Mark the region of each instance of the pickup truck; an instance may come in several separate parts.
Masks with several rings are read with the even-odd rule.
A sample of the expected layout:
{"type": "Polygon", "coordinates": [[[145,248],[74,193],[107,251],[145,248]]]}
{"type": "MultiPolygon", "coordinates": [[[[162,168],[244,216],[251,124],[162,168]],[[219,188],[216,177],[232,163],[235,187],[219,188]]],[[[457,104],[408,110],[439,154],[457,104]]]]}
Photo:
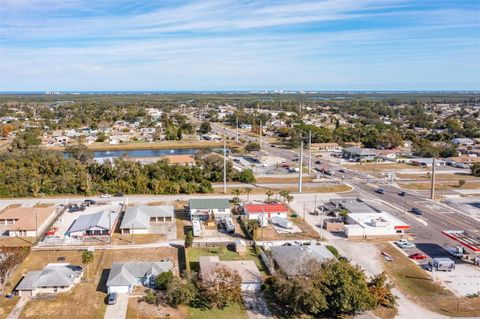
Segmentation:
{"type": "Polygon", "coordinates": [[[395,244],[399,247],[403,249],[411,249],[416,247],[414,243],[409,242],[408,240],[402,239],[403,240],[396,241],[395,244]]]}

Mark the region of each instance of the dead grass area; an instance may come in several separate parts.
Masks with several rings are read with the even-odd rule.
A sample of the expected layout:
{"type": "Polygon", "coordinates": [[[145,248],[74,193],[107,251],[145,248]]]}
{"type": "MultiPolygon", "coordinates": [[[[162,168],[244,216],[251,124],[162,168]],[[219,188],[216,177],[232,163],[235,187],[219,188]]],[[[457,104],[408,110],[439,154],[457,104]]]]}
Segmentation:
{"type": "Polygon", "coordinates": [[[6,298],[2,295],[0,298],[0,319],[5,319],[11,311],[12,311],[19,299],[19,297],[13,297],[12,299],[8,299],[6,298]]]}
{"type": "MultiPolygon", "coordinates": [[[[275,177],[271,176],[273,177],[262,177],[256,178],[256,183],[297,183],[298,181],[299,180],[297,176],[293,177],[275,177]]],[[[302,179],[303,182],[310,182],[314,179],[313,178],[309,176],[304,176],[302,179]]]]}
{"type": "Polygon", "coordinates": [[[430,310],[447,316],[460,317],[480,317],[480,298],[457,297],[437,283],[431,280],[431,276],[410,260],[400,252],[389,244],[379,244],[380,251],[385,251],[395,259],[392,263],[382,259],[382,261],[388,274],[393,280],[397,289],[399,290],[416,303],[430,310]]]}
{"type": "Polygon", "coordinates": [[[380,306],[378,307],[372,311],[374,315],[380,318],[385,319],[393,319],[396,317],[398,313],[398,309],[391,308],[387,308],[382,306],[380,306]]]}
{"type": "MultiPolygon", "coordinates": [[[[329,184],[327,185],[318,183],[320,184],[317,186],[303,186],[303,193],[325,193],[344,192],[352,190],[350,186],[343,184],[329,184]]],[[[286,190],[294,193],[298,191],[298,186],[285,186],[279,183],[278,187],[268,187],[254,186],[238,187],[242,191],[241,195],[245,195],[246,191],[245,190],[247,187],[251,189],[250,195],[266,195],[267,190],[270,190],[277,194],[282,190],[286,190]]],[[[223,194],[223,188],[214,188],[214,194],[223,194]]],[[[232,191],[236,188],[228,188],[227,191],[230,195],[234,195],[232,191]]]]}
{"type": "Polygon", "coordinates": [[[135,234],[134,232],[133,236],[130,234],[124,234],[114,233],[112,237],[112,244],[117,245],[127,245],[132,243],[137,244],[146,244],[159,242],[165,240],[165,235],[161,234],[135,234]]]}
{"type": "Polygon", "coordinates": [[[256,235],[256,240],[262,240],[266,241],[275,240],[310,240],[312,239],[319,240],[320,238],[319,234],[305,221],[300,217],[294,218],[288,218],[303,231],[301,233],[281,234],[278,233],[270,223],[268,226],[263,228],[259,228],[256,235]]]}
{"type": "MultiPolygon", "coordinates": [[[[473,189],[480,189],[480,182],[465,181],[467,182],[461,187],[459,187],[459,184],[454,182],[435,182],[435,188],[437,191],[446,190],[473,189]]],[[[430,182],[416,182],[412,183],[398,183],[403,188],[415,190],[430,190],[431,184],[430,182]]]]}
{"type": "MultiPolygon", "coordinates": [[[[443,180],[444,181],[457,181],[461,179],[467,180],[470,179],[477,179],[479,178],[469,174],[467,174],[453,173],[455,174],[436,174],[436,180],[439,181],[443,180]]],[[[418,180],[426,180],[431,178],[429,174],[425,173],[426,174],[396,174],[397,178],[407,179],[418,180]]]]}
{"type": "Polygon", "coordinates": [[[375,171],[380,172],[386,170],[391,170],[410,169],[427,170],[426,168],[418,166],[410,165],[402,163],[361,163],[359,164],[349,165],[348,168],[355,170],[364,172],[375,171]]]}
{"type": "Polygon", "coordinates": [[[166,306],[159,306],[148,304],[142,301],[138,298],[130,298],[129,300],[126,317],[128,319],[141,319],[160,318],[179,319],[187,317],[187,311],[184,307],[180,307],[176,309],[166,306]]]}
{"type": "Polygon", "coordinates": [[[27,246],[28,247],[32,246],[35,242],[35,237],[0,237],[0,247],[23,247],[27,246]]]}
{"type": "Polygon", "coordinates": [[[34,205],[34,207],[43,208],[54,206],[54,204],[48,203],[38,203],[34,205]]]}
{"type": "Polygon", "coordinates": [[[189,218],[187,213],[183,210],[183,204],[181,210],[176,210],[175,213],[176,221],[177,239],[181,240],[184,239],[188,231],[192,229],[192,224],[189,218]]]}

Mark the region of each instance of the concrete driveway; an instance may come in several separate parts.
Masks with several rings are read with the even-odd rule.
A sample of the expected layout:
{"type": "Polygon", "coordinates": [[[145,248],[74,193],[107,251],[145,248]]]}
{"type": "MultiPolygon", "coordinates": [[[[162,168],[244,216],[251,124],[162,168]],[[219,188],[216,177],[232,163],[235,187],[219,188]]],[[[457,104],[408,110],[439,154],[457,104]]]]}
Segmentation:
{"type": "Polygon", "coordinates": [[[117,301],[118,302],[114,305],[108,305],[105,314],[104,318],[107,319],[124,319],[126,316],[127,309],[128,305],[129,295],[127,294],[118,294],[117,301]]]}

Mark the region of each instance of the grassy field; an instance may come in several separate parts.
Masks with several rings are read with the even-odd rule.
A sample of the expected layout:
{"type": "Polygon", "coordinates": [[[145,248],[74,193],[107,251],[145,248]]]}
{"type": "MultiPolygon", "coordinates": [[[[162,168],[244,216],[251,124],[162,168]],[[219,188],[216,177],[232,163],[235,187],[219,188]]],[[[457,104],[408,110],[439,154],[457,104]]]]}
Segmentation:
{"type": "MultiPolygon", "coordinates": [[[[344,192],[352,190],[350,186],[343,184],[320,184],[317,186],[303,186],[303,193],[325,193],[344,192]]],[[[265,195],[268,190],[272,191],[276,194],[278,194],[280,190],[286,190],[292,192],[298,192],[298,186],[286,186],[280,183],[279,182],[278,187],[256,187],[245,183],[245,187],[238,187],[241,191],[241,195],[245,195],[247,187],[251,189],[251,195],[265,195]]],[[[214,185],[214,194],[223,194],[223,185],[214,185]]],[[[227,192],[231,195],[234,195],[233,191],[236,187],[230,187],[232,188],[227,188],[227,192]]]]}
{"type": "MultiPolygon", "coordinates": [[[[273,177],[261,177],[257,178],[256,183],[297,183],[299,179],[298,178],[297,176],[287,177],[277,177],[271,176],[273,177]]],[[[304,176],[302,179],[303,182],[311,182],[313,178],[309,176],[304,176]]]]}
{"type": "MultiPolygon", "coordinates": [[[[470,189],[480,189],[480,182],[467,181],[462,187],[459,187],[459,184],[452,181],[453,182],[435,182],[435,188],[438,193],[442,190],[449,190],[470,189]]],[[[398,183],[403,188],[415,190],[430,190],[431,184],[430,182],[416,182],[412,183],[398,183]]]]}
{"type": "Polygon", "coordinates": [[[161,241],[165,239],[165,236],[161,234],[133,234],[133,239],[132,235],[126,234],[114,233],[112,236],[112,244],[117,245],[127,245],[132,243],[132,240],[134,244],[144,244],[155,243],[161,241]]]}
{"type": "Polygon", "coordinates": [[[363,163],[359,164],[349,165],[348,168],[353,170],[365,172],[375,172],[373,171],[379,172],[387,170],[413,169],[423,170],[427,171],[428,169],[418,166],[410,165],[402,163],[363,163]]]}
{"type": "MultiPolygon", "coordinates": [[[[114,144],[102,143],[98,143],[88,144],[87,146],[90,150],[94,151],[121,150],[134,150],[145,149],[154,150],[161,149],[184,148],[210,148],[223,147],[223,143],[219,141],[210,141],[197,140],[193,141],[165,141],[152,143],[144,142],[114,144]]],[[[58,147],[48,147],[47,149],[62,151],[66,148],[62,147],[58,147]]]]}
{"type": "Polygon", "coordinates": [[[0,319],[3,319],[7,317],[8,315],[12,310],[18,301],[19,299],[19,297],[13,297],[12,299],[8,299],[6,298],[2,295],[1,297],[0,295],[0,319]]]}
{"type": "Polygon", "coordinates": [[[35,237],[6,237],[2,236],[0,239],[0,246],[5,247],[9,247],[28,246],[32,246],[35,242],[35,237]]]}
{"type": "Polygon", "coordinates": [[[159,306],[148,304],[139,300],[139,298],[130,298],[129,300],[126,317],[128,319],[140,319],[161,318],[178,319],[182,319],[187,318],[187,308],[183,306],[176,309],[175,308],[167,307],[161,305],[159,306]]]}
{"type": "MultiPolygon", "coordinates": [[[[20,318],[50,318],[54,317],[63,318],[68,318],[75,314],[75,318],[103,318],[106,307],[104,300],[106,296],[106,290],[105,283],[108,276],[108,270],[114,262],[143,260],[144,261],[154,261],[168,258],[174,262],[174,269],[178,269],[177,264],[177,248],[167,248],[136,249],[114,250],[96,250],[93,263],[88,266],[85,277],[89,280],[78,285],[68,293],[58,295],[52,298],[43,298],[39,300],[31,301],[25,306],[20,318]]],[[[58,257],[65,257],[67,262],[77,265],[81,265],[81,251],[33,251],[25,260],[13,273],[8,283],[10,288],[17,284],[23,274],[31,270],[37,270],[42,269],[47,263],[57,262],[58,257]]]]}
{"type": "Polygon", "coordinates": [[[438,284],[432,281],[430,276],[423,270],[391,245],[387,243],[381,245],[380,250],[386,252],[394,258],[394,262],[382,261],[389,276],[394,280],[396,288],[416,303],[428,309],[447,316],[460,317],[480,317],[480,298],[463,298],[457,297],[438,284]]]}
{"type": "Polygon", "coordinates": [[[221,310],[217,309],[210,309],[196,308],[188,307],[188,319],[247,319],[248,317],[243,305],[239,304],[235,304],[221,310]]]}
{"type": "MultiPolygon", "coordinates": [[[[466,180],[471,179],[477,179],[479,178],[469,174],[462,174],[457,173],[453,174],[436,174],[436,180],[439,181],[457,181],[462,179],[466,180]]],[[[405,179],[418,180],[426,180],[431,178],[430,175],[426,174],[396,174],[397,178],[405,179]]]]}
{"type": "Polygon", "coordinates": [[[263,265],[258,257],[255,253],[253,248],[249,247],[246,254],[242,256],[228,249],[224,249],[221,253],[219,248],[189,248],[186,250],[187,264],[188,269],[195,271],[199,271],[199,265],[198,261],[200,256],[219,256],[219,259],[224,261],[241,260],[253,260],[261,272],[266,273],[263,265]]]}
{"type": "Polygon", "coordinates": [[[272,240],[313,240],[311,239],[319,240],[320,238],[319,234],[305,221],[300,216],[296,218],[289,218],[293,223],[299,227],[302,231],[301,233],[287,234],[279,234],[270,223],[268,226],[262,229],[259,228],[255,237],[256,240],[263,240],[267,241],[272,240]]]}

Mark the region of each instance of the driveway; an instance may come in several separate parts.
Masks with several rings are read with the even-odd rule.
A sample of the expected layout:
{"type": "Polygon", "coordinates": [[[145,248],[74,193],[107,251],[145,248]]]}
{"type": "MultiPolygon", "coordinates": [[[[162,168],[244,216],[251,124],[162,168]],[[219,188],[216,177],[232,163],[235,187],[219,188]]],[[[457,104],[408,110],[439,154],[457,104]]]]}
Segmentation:
{"type": "Polygon", "coordinates": [[[273,318],[273,317],[261,293],[262,292],[250,292],[244,291],[246,292],[242,292],[242,297],[246,308],[248,319],[262,319],[273,318]]]}
{"type": "Polygon", "coordinates": [[[17,319],[22,311],[24,307],[31,299],[31,297],[21,297],[13,309],[10,313],[6,318],[9,319],[17,319]]]}
{"type": "Polygon", "coordinates": [[[107,319],[123,319],[126,317],[127,307],[128,307],[129,295],[127,294],[118,294],[117,301],[118,302],[114,305],[108,305],[105,314],[104,318],[107,319]]]}

